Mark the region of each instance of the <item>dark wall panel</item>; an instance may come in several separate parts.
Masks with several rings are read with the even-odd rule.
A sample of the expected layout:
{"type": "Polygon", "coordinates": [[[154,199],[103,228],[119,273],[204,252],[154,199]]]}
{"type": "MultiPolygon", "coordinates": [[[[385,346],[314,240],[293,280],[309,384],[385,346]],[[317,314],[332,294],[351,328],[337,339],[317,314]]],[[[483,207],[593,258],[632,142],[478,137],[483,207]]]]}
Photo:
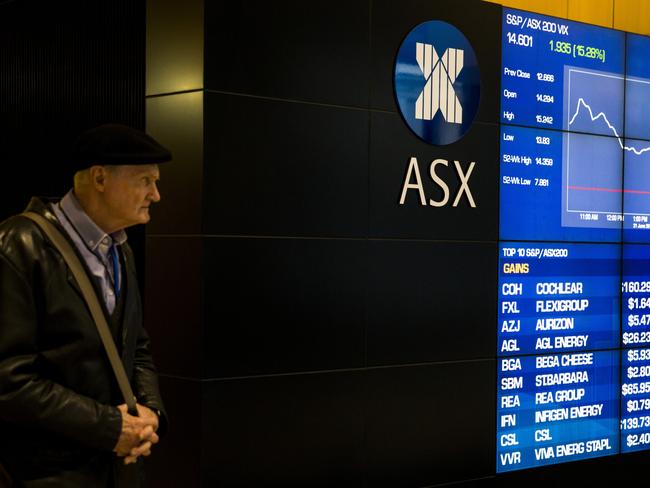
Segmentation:
{"type": "Polygon", "coordinates": [[[317,487],[330,488],[363,487],[363,428],[362,377],[360,372],[342,372],[338,373],[294,375],[206,382],[203,405],[204,413],[203,434],[208,441],[203,444],[205,476],[202,487],[317,487]]]}
{"type": "Polygon", "coordinates": [[[499,130],[497,125],[475,123],[465,137],[455,144],[439,147],[427,145],[415,137],[396,114],[376,112],[371,114],[370,191],[370,236],[375,237],[396,237],[430,239],[497,240],[498,231],[499,130]],[[408,173],[411,157],[417,159],[426,205],[422,205],[419,191],[413,188],[407,189],[403,205],[400,203],[405,180],[409,175],[408,183],[413,184],[417,182],[414,172],[408,173]],[[447,186],[448,199],[445,205],[437,207],[430,205],[430,200],[445,202],[444,188],[430,176],[430,164],[436,159],[445,159],[447,164],[437,164],[435,169],[437,177],[447,186]],[[460,192],[462,186],[461,173],[467,182],[475,207],[472,207],[466,191],[460,192]],[[459,171],[453,161],[459,161],[459,171]],[[456,207],[452,206],[460,193],[456,207]],[[475,163],[470,173],[471,162],[475,163]]]}
{"type": "Polygon", "coordinates": [[[202,226],[203,148],[203,104],[204,96],[202,92],[195,92],[147,98],[147,132],[160,141],[172,152],[173,161],[160,165],[161,178],[158,186],[162,200],[154,206],[154,216],[147,226],[147,235],[166,234],[200,234],[202,226]]]}
{"type": "Polygon", "coordinates": [[[145,461],[147,488],[161,488],[196,487],[200,486],[201,473],[200,468],[201,463],[200,450],[204,436],[202,425],[202,384],[198,381],[187,379],[170,377],[163,375],[159,378],[161,393],[165,399],[166,410],[170,419],[169,428],[167,432],[153,450],[153,454],[145,461]]]}
{"type": "Polygon", "coordinates": [[[206,1],[205,84],[206,89],[258,95],[270,97],[363,107],[368,107],[369,69],[369,0],[350,2],[346,0],[287,0],[280,2],[270,2],[262,0],[243,0],[239,1],[206,1]]]}
{"type": "Polygon", "coordinates": [[[368,371],[366,436],[368,472],[368,487],[405,488],[427,487],[446,482],[485,477],[494,472],[495,448],[495,421],[496,415],[494,393],[496,387],[495,360],[478,361],[395,368],[382,368],[368,371]]]}
{"type": "Polygon", "coordinates": [[[206,92],[204,189],[205,209],[204,230],[206,234],[346,237],[365,236],[367,232],[368,116],[364,111],[228,95],[206,92]]]}
{"type": "Polygon", "coordinates": [[[397,111],[393,86],[394,64],[401,42],[412,29],[421,23],[432,20],[442,20],[453,24],[463,33],[472,46],[478,59],[481,76],[481,103],[475,120],[495,124],[499,119],[499,87],[501,44],[500,45],[501,6],[478,0],[467,0],[442,3],[428,0],[404,0],[397,2],[390,0],[372,0],[372,17],[371,40],[372,44],[371,108],[392,111],[397,111]]]}
{"type": "Polygon", "coordinates": [[[496,477],[492,475],[493,476],[489,476],[481,478],[455,483],[454,482],[452,486],[455,488],[495,488],[499,486],[498,481],[496,477]]]}
{"type": "Polygon", "coordinates": [[[202,89],[204,78],[203,62],[204,58],[204,0],[185,0],[181,2],[174,0],[146,0],[147,8],[146,28],[148,41],[147,46],[147,69],[146,92],[147,96],[173,93],[182,91],[202,89]]]}
{"type": "Polygon", "coordinates": [[[212,271],[205,276],[205,338],[206,378],[360,367],[364,365],[365,301],[365,283],[367,272],[367,245],[366,241],[316,239],[208,238],[206,242],[204,268],[212,271]]]}
{"type": "Polygon", "coordinates": [[[152,338],[152,348],[156,365],[161,373],[199,379],[202,373],[202,355],[198,352],[202,349],[203,339],[203,273],[202,269],[203,253],[203,240],[200,236],[188,237],[164,237],[148,236],[146,240],[146,262],[147,270],[144,301],[145,311],[145,326],[152,338]]]}
{"type": "Polygon", "coordinates": [[[497,252],[496,243],[480,243],[409,241],[370,241],[367,350],[369,365],[381,365],[440,361],[456,359],[487,358],[494,355],[495,347],[496,306],[497,252]]]}

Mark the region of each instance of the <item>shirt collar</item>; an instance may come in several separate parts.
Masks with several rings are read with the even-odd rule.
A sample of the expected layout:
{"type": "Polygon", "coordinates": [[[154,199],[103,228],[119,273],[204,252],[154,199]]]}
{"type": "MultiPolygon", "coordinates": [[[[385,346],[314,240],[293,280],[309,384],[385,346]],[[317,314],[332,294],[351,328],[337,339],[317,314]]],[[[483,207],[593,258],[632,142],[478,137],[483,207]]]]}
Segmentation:
{"type": "Polygon", "coordinates": [[[127,233],[123,230],[119,230],[108,236],[86,213],[71,189],[61,200],[59,204],[64,213],[81,238],[90,249],[95,252],[104,239],[108,238],[109,244],[113,241],[120,245],[127,241],[127,233]]]}

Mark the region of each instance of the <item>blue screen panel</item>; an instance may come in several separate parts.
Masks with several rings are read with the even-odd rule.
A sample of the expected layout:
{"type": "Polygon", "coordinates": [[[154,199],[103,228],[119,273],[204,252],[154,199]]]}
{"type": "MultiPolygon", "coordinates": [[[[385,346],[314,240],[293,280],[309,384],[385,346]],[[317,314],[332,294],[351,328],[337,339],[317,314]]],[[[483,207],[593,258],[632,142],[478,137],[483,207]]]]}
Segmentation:
{"type": "Polygon", "coordinates": [[[527,240],[620,242],[622,233],[623,187],[623,153],[616,139],[611,137],[536,129],[502,125],[501,130],[500,171],[500,236],[502,240],[527,240]]]}
{"type": "Polygon", "coordinates": [[[499,358],[497,413],[497,472],[502,472],[614,454],[619,451],[619,350],[499,358]]]}
{"type": "Polygon", "coordinates": [[[498,311],[497,472],[503,472],[600,456],[650,449],[650,122],[650,38],[521,11],[504,8],[501,79],[499,298],[498,311]]]}
{"type": "Polygon", "coordinates": [[[501,180],[500,239],[505,240],[554,240],[608,242],[621,242],[624,218],[623,211],[624,144],[625,36],[623,32],[505,8],[503,17],[501,119],[502,123],[501,148],[501,180]],[[529,126],[535,130],[515,126],[529,126]]]}
{"type": "Polygon", "coordinates": [[[622,307],[622,344],[624,348],[621,353],[621,452],[629,452],[650,449],[650,348],[650,275],[650,245],[636,244],[624,244],[623,249],[622,307]]]}
{"type": "Polygon", "coordinates": [[[500,216],[500,239],[620,242],[621,236],[623,197],[622,192],[623,167],[622,152],[615,138],[553,131],[503,125],[501,129],[500,216]]]}
{"type": "Polygon", "coordinates": [[[625,244],[623,248],[622,306],[622,343],[624,347],[637,347],[650,346],[650,246],[639,244],[625,244]]]}
{"type": "Polygon", "coordinates": [[[624,44],[625,37],[623,32],[512,9],[503,9],[501,123],[557,129],[572,130],[612,136],[613,129],[623,135],[624,44]],[[604,123],[604,115],[609,120],[609,125],[604,123]]]}
{"type": "Polygon", "coordinates": [[[499,248],[499,297],[497,354],[501,356],[618,348],[620,344],[620,300],[621,246],[613,244],[586,244],[501,242],[499,248]]]}
{"type": "Polygon", "coordinates": [[[627,34],[626,57],[625,126],[625,137],[650,140],[650,125],[647,120],[650,107],[650,58],[648,54],[650,50],[650,38],[634,34],[627,34]]]}
{"type": "Polygon", "coordinates": [[[621,452],[629,452],[650,449],[650,349],[645,348],[641,349],[630,349],[622,351],[621,372],[622,376],[621,391],[621,452]]]}
{"type": "Polygon", "coordinates": [[[621,452],[629,452],[650,449],[650,349],[646,346],[650,346],[650,245],[636,244],[626,244],[623,248],[622,313],[622,341],[624,349],[621,354],[621,436],[621,452]]]}
{"type": "MultiPolygon", "coordinates": [[[[562,226],[568,229],[568,234],[576,234],[570,230],[576,228],[607,229],[615,229],[616,242],[620,240],[623,217],[623,155],[619,142],[616,138],[577,133],[567,132],[562,135],[564,143],[562,185],[562,226]]],[[[594,230],[590,235],[597,238],[597,234],[594,230]]]]}
{"type": "MultiPolygon", "coordinates": [[[[650,140],[632,139],[626,138],[624,145],[625,152],[624,163],[624,174],[623,209],[625,217],[623,239],[627,242],[650,242],[650,140]]],[[[650,122],[645,124],[650,127],[650,122]]]]}

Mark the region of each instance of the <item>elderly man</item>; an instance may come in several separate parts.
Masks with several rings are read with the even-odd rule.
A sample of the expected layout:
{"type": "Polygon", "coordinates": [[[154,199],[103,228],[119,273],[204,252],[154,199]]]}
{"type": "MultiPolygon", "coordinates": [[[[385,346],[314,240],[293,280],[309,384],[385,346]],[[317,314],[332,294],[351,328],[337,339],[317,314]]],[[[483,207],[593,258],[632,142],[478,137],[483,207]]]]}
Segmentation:
{"type": "Polygon", "coordinates": [[[61,231],[75,251],[92,283],[137,402],[137,411],[128,412],[95,322],[75,280],[62,256],[36,224],[21,214],[0,223],[0,487],[10,482],[27,487],[95,487],[138,486],[141,472],[139,458],[148,454],[165,427],[166,420],[147,334],[142,326],[142,312],[132,252],[126,242],[125,228],[150,221],[150,205],[160,200],[157,184],[159,173],[158,164],[171,160],[171,154],[147,134],[119,124],[108,124],[87,131],[78,139],[73,154],[74,188],[59,200],[32,199],[27,209],[44,217],[61,231]]]}

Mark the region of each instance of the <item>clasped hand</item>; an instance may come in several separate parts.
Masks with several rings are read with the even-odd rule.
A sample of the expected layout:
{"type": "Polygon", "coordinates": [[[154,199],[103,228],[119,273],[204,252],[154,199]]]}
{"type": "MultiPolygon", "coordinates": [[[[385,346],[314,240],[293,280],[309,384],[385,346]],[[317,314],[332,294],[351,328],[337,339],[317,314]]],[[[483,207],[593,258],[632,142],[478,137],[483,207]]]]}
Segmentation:
{"type": "Polygon", "coordinates": [[[120,411],[122,416],[122,429],[117,443],[114,450],[119,457],[124,457],[124,464],[135,463],[139,456],[146,456],[150,455],[152,446],[157,443],[159,439],[156,433],[159,423],[158,416],[146,406],[136,404],[138,416],[133,416],[128,413],[126,404],[122,404],[117,407],[120,411]]]}

